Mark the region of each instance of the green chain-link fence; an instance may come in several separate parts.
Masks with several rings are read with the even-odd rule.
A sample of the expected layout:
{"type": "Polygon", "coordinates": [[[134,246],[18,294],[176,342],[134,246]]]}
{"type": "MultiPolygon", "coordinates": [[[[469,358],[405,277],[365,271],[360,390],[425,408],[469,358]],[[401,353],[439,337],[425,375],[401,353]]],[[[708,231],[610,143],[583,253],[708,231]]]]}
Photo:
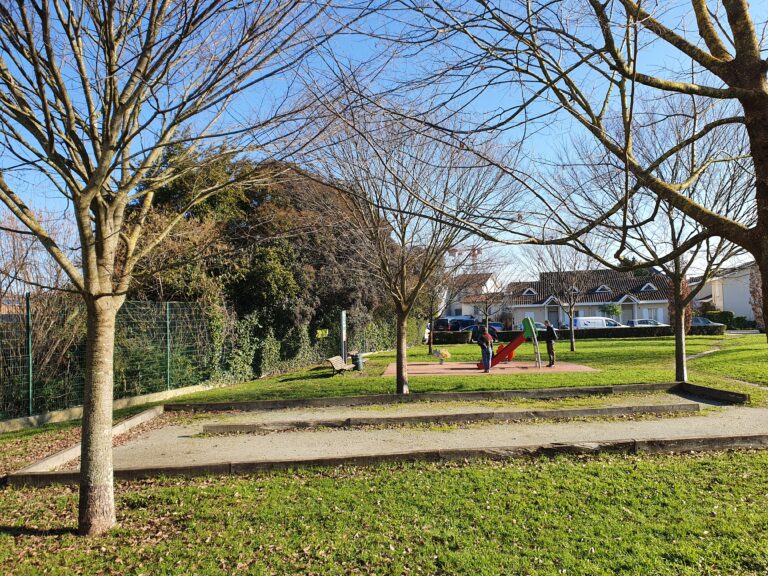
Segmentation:
{"type": "MultiPolygon", "coordinates": [[[[68,294],[51,293],[5,303],[0,316],[0,420],[82,405],[85,363],[86,320],[84,307],[68,294]]],[[[208,379],[213,372],[209,325],[201,306],[191,303],[126,302],[118,314],[116,332],[114,398],[128,397],[196,384],[208,379]]]]}
{"type": "MultiPolygon", "coordinates": [[[[328,326],[322,339],[311,339],[306,329],[276,339],[272,332],[250,331],[247,322],[243,325],[250,336],[244,339],[233,333],[215,339],[210,319],[201,305],[190,303],[129,301],[124,304],[117,316],[114,365],[114,397],[118,399],[198,384],[212,378],[222,378],[237,381],[284,372],[321,362],[326,358],[340,353],[339,324],[328,326]],[[241,355],[246,365],[238,369],[235,361],[241,355]]],[[[41,292],[33,297],[0,303],[0,420],[36,414],[82,405],[84,384],[86,336],[86,316],[84,306],[79,298],[64,292],[41,292]]],[[[381,321],[351,327],[348,333],[348,351],[366,352],[392,349],[395,345],[395,322],[381,321]]],[[[420,343],[424,327],[424,321],[412,319],[408,327],[408,344],[420,343]]]]}

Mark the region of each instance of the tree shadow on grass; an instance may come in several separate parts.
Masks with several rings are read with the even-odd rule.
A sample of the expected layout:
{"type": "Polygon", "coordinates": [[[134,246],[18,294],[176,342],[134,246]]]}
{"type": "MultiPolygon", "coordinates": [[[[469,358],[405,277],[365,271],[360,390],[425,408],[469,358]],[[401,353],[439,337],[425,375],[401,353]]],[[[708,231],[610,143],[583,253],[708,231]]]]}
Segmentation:
{"type": "Polygon", "coordinates": [[[78,533],[76,528],[56,528],[48,529],[32,528],[21,526],[14,526],[0,525],[0,536],[5,535],[16,537],[19,536],[35,536],[39,537],[52,536],[77,535],[78,533]]]}
{"type": "Polygon", "coordinates": [[[280,382],[288,382],[312,380],[316,380],[333,378],[335,375],[330,368],[316,368],[304,373],[283,378],[280,378],[280,382]]]}

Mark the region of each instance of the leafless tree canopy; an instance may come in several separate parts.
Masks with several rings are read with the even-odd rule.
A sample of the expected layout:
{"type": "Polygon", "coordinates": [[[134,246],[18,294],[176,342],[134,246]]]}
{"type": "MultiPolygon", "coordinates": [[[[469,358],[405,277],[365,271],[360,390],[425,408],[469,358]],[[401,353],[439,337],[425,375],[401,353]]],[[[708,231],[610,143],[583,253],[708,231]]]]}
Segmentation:
{"type": "Polygon", "coordinates": [[[364,242],[350,247],[351,255],[367,262],[368,268],[375,271],[392,300],[398,315],[399,344],[398,355],[398,391],[407,391],[407,372],[405,368],[405,327],[408,315],[433,274],[441,267],[448,251],[467,239],[471,232],[453,225],[453,219],[460,222],[469,215],[485,214],[486,220],[504,204],[515,201],[514,190],[501,172],[491,164],[478,161],[477,157],[457,147],[441,142],[437,135],[425,133],[422,126],[402,122],[390,116],[365,112],[365,108],[352,108],[337,113],[337,127],[333,137],[317,162],[329,179],[342,193],[344,212],[342,222],[357,231],[364,242]]]}
{"type": "MultiPolygon", "coordinates": [[[[543,0],[416,2],[402,0],[418,17],[402,23],[403,32],[390,37],[432,65],[403,80],[402,85],[431,95],[433,115],[442,115],[436,123],[446,132],[460,139],[464,135],[449,125],[457,115],[477,117],[469,132],[502,131],[518,141],[540,132],[550,134],[554,124],[578,138],[587,134],[607,165],[615,166],[620,176],[622,194],[611,203],[610,196],[596,195],[600,202],[580,207],[593,209],[588,225],[566,222],[559,238],[544,239],[542,232],[551,222],[534,222],[528,230],[517,227],[514,213],[499,218],[499,234],[518,234],[514,241],[526,243],[569,241],[595,229],[615,214],[626,224],[636,196],[646,195],[643,204],[655,206],[660,200],[677,213],[683,213],[701,226],[700,235],[677,248],[680,255],[707,237],[720,237],[754,255],[765,279],[768,273],[768,94],[764,6],[749,6],[747,0],[680,0],[650,3],[633,0],[543,0]],[[749,200],[728,197],[729,188],[705,195],[690,192],[723,164],[733,164],[732,171],[744,170],[755,179],[749,200]],[[675,138],[665,138],[665,147],[651,146],[661,125],[672,124],[675,138]],[[695,112],[680,106],[681,97],[691,99],[695,112]],[[712,139],[721,141],[722,146],[699,145],[712,139]],[[683,158],[684,171],[670,169],[683,158]]],[[[510,169],[539,201],[538,218],[544,220],[568,207],[552,190],[547,177],[536,174],[538,166],[527,165],[510,169]]],[[[621,243],[618,255],[628,246],[621,243]]]]}
{"type": "MultiPolygon", "coordinates": [[[[165,149],[173,143],[186,142],[190,154],[210,145],[223,154],[236,154],[249,148],[255,150],[274,137],[274,130],[281,121],[296,121],[296,102],[290,98],[290,84],[273,80],[302,61],[309,51],[328,37],[322,17],[329,4],[302,1],[245,3],[229,1],[125,2],[3,2],[0,6],[0,127],[4,160],[0,174],[0,198],[24,225],[38,235],[78,289],[88,292],[124,292],[135,264],[154,247],[153,241],[136,250],[144,219],[138,218],[126,224],[125,213],[131,206],[145,216],[151,209],[154,189],[181,175],[162,162],[165,149]],[[32,187],[55,191],[68,201],[81,232],[82,270],[78,269],[27,206],[24,198],[33,194],[32,187]],[[121,252],[121,266],[101,261],[94,247],[106,253],[121,252]]],[[[209,182],[192,202],[201,201],[218,188],[209,182]]]]}
{"type": "Polygon", "coordinates": [[[296,74],[314,51],[350,22],[366,14],[366,6],[347,5],[340,15],[328,1],[290,0],[149,0],[92,1],[88,0],[3,0],[0,5],[0,200],[18,221],[19,227],[35,236],[68,277],[68,283],[82,295],[87,306],[88,322],[79,526],[84,533],[99,533],[115,522],[110,441],[115,320],[137,265],[168,236],[189,210],[226,186],[254,184],[262,172],[240,173],[237,180],[196,179],[187,203],[161,227],[145,227],[158,189],[185,175],[185,154],[167,154],[172,146],[213,163],[247,153],[267,158],[280,135],[283,147],[300,147],[303,141],[295,131],[305,126],[305,102],[297,97],[296,74]],[[56,196],[79,233],[77,259],[73,258],[31,208],[30,196],[40,201],[44,194],[56,196]]]}

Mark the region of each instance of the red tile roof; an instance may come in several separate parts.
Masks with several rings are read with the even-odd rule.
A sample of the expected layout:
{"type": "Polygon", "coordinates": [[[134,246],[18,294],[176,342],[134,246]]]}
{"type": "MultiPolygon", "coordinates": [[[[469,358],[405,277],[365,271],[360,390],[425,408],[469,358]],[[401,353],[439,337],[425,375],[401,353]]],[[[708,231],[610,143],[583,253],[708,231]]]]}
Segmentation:
{"type": "Polygon", "coordinates": [[[620,272],[604,269],[587,271],[577,271],[558,273],[541,273],[539,281],[510,283],[506,288],[508,305],[541,305],[550,298],[574,286],[578,287],[579,302],[617,302],[628,295],[639,301],[671,300],[673,293],[672,281],[666,276],[661,274],[652,274],[645,276],[636,276],[630,272],[620,272]],[[531,287],[537,295],[526,295],[522,294],[531,287]],[[650,282],[657,290],[642,290],[650,282]],[[607,292],[597,292],[604,285],[611,290],[607,292]]]}

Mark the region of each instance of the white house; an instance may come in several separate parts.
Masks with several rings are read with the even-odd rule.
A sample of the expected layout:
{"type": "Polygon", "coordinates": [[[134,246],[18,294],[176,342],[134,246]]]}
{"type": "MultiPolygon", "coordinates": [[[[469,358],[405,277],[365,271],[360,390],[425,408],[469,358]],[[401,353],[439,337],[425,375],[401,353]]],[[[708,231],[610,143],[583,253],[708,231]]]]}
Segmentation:
{"type": "Polygon", "coordinates": [[[457,275],[453,280],[453,294],[449,294],[449,300],[446,305],[444,315],[451,316],[472,315],[478,317],[483,317],[485,309],[489,307],[489,315],[494,316],[498,313],[504,296],[502,283],[491,273],[468,273],[457,275]]]}
{"type": "MultiPolygon", "coordinates": [[[[636,276],[630,272],[621,272],[605,269],[579,272],[581,288],[572,287],[573,293],[577,295],[574,313],[576,317],[607,315],[600,308],[608,303],[621,305],[621,314],[613,317],[623,323],[636,318],[651,318],[663,323],[669,323],[668,305],[673,294],[671,281],[667,276],[655,273],[643,276],[636,276]]],[[[562,287],[556,284],[557,278],[562,277],[562,273],[542,273],[537,281],[512,282],[507,286],[506,293],[505,311],[512,314],[514,323],[519,324],[524,317],[531,317],[540,322],[547,319],[555,326],[568,325],[567,306],[561,307],[555,294],[562,293],[562,287]]]]}
{"type": "MultiPolygon", "coordinates": [[[[698,295],[695,302],[697,306],[710,302],[715,309],[723,311],[731,311],[737,317],[742,316],[754,321],[754,314],[750,301],[750,272],[757,267],[753,261],[742,265],[722,270],[715,276],[707,280],[698,295]]],[[[701,282],[701,277],[689,279],[689,285],[694,286],[701,282]]]]}

